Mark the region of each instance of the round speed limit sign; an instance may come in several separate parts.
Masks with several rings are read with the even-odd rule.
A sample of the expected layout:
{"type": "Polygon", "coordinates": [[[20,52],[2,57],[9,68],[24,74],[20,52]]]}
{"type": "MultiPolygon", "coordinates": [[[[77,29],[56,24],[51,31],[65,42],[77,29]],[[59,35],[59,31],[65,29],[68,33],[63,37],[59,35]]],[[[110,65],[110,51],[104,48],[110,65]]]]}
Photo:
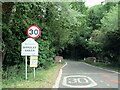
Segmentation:
{"type": "Polygon", "coordinates": [[[39,27],[35,25],[30,25],[32,26],[29,26],[26,32],[28,36],[29,37],[34,39],[39,37],[41,33],[41,31],[39,27]]]}

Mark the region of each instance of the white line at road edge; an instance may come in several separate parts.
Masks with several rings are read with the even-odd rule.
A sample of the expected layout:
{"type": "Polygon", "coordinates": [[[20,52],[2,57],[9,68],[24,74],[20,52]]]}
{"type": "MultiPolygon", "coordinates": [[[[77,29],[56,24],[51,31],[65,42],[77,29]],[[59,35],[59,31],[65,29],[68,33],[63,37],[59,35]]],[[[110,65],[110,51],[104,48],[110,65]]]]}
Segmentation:
{"type": "Polygon", "coordinates": [[[87,64],[85,65],[91,66],[97,68],[104,70],[111,72],[118,74],[120,74],[119,72],[114,71],[106,69],[100,67],[94,66],[90,64],[82,62],[81,63],[87,64]]]}
{"type": "Polygon", "coordinates": [[[59,88],[59,84],[62,76],[62,70],[67,64],[67,62],[65,62],[65,65],[61,68],[58,76],[56,80],[55,85],[51,88],[59,88]]]}

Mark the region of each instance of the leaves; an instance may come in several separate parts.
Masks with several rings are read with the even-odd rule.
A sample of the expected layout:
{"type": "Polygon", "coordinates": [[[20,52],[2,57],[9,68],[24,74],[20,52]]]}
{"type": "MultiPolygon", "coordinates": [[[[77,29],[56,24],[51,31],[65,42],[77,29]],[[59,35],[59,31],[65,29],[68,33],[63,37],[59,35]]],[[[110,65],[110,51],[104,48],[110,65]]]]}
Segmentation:
{"type": "MultiPolygon", "coordinates": [[[[13,65],[21,63],[24,59],[20,55],[21,43],[27,38],[28,38],[26,34],[26,29],[31,25],[36,25],[40,27],[41,29],[41,36],[35,40],[39,43],[39,66],[48,65],[48,62],[53,62],[54,57],[57,55],[62,54],[70,56],[74,56],[79,58],[83,58],[89,56],[95,55],[96,56],[100,55],[104,50],[106,55],[106,53],[113,55],[118,54],[118,51],[114,52],[115,51],[110,50],[112,43],[113,39],[117,41],[119,37],[117,36],[119,35],[118,24],[117,25],[118,20],[117,16],[118,14],[117,10],[118,6],[114,6],[117,4],[111,4],[113,3],[102,5],[97,5],[93,7],[88,9],[89,8],[85,7],[84,3],[78,2],[29,2],[27,3],[23,2],[7,3],[7,2],[2,4],[5,5],[9,6],[9,8],[3,10],[2,16],[3,26],[2,24],[3,34],[3,46],[3,52],[6,48],[7,51],[4,63],[4,65],[13,65]],[[108,48],[105,49],[110,51],[109,53],[105,51],[104,47],[110,47],[107,49],[108,48]],[[110,43],[105,43],[107,41],[110,43]]],[[[117,42],[113,42],[116,43],[115,47],[111,47],[114,48],[114,49],[119,47],[119,45],[117,42]]]]}
{"type": "MultiPolygon", "coordinates": [[[[77,26],[75,27],[79,27],[81,22],[80,22],[78,18],[81,14],[79,13],[75,10],[71,8],[70,3],[60,2],[62,3],[52,2],[47,2],[43,3],[41,2],[37,2],[31,3],[33,2],[28,3],[20,2],[10,4],[12,5],[10,9],[8,11],[7,9],[3,11],[3,32],[3,40],[5,44],[5,47],[7,51],[6,57],[4,63],[4,65],[13,65],[21,63],[23,60],[20,55],[21,43],[27,38],[26,31],[27,27],[31,25],[38,25],[41,29],[41,36],[35,40],[39,43],[39,66],[43,66],[41,65],[48,61],[53,62],[53,59],[58,52],[64,50],[64,49],[67,45],[67,44],[71,42],[72,38],[70,37],[74,31],[72,27],[77,26]],[[9,12],[9,20],[6,18],[9,12]],[[5,21],[7,20],[8,22],[5,21]]],[[[3,3],[6,5],[9,3],[3,3]]]]}

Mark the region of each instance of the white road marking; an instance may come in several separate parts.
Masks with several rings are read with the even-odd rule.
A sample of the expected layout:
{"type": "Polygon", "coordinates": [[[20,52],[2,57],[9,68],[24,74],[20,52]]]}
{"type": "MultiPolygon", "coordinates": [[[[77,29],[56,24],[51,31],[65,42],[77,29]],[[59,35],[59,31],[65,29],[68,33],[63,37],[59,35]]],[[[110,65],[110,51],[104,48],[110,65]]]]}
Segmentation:
{"type": "Polygon", "coordinates": [[[87,84],[89,82],[85,77],[84,79],[86,82],[87,84]]]}
{"type": "Polygon", "coordinates": [[[99,67],[91,65],[87,63],[81,62],[82,63],[87,64],[85,65],[91,66],[97,68],[104,70],[115,73],[120,74],[120,73],[115,71],[106,69],[99,67]]]}
{"type": "MultiPolygon", "coordinates": [[[[65,86],[73,88],[86,88],[93,87],[97,85],[97,83],[89,77],[88,76],[78,75],[71,75],[73,76],[68,76],[64,77],[62,84],[65,86]],[[71,77],[72,78],[76,78],[74,77],[78,78],[78,77],[82,78],[86,78],[86,85],[78,85],[80,84],[76,85],[71,85],[67,83],[67,79],[71,77]],[[89,79],[89,84],[88,82],[89,79]]],[[[78,83],[75,79],[70,83],[74,84],[78,83]]],[[[85,84],[84,82],[83,84],[85,84]]]]}
{"type": "Polygon", "coordinates": [[[107,86],[110,86],[108,83],[107,86]]]}
{"type": "MultiPolygon", "coordinates": [[[[109,87],[111,86],[109,84],[105,84],[109,87]]],[[[100,82],[102,83],[105,82],[101,80],[100,82]]]]}
{"type": "Polygon", "coordinates": [[[103,83],[101,82],[105,82],[101,80],[100,82],[103,83]]]}
{"type": "Polygon", "coordinates": [[[106,74],[104,73],[74,73],[77,74],[106,74]]]}
{"type": "MultiPolygon", "coordinates": [[[[111,86],[109,84],[105,84],[109,87],[111,86]]],[[[100,82],[102,83],[105,82],[101,80],[100,82]]]]}
{"type": "Polygon", "coordinates": [[[61,68],[58,76],[56,80],[55,85],[51,88],[59,88],[59,84],[62,76],[62,68],[64,68],[67,64],[67,62],[65,62],[65,65],[61,68]]]}

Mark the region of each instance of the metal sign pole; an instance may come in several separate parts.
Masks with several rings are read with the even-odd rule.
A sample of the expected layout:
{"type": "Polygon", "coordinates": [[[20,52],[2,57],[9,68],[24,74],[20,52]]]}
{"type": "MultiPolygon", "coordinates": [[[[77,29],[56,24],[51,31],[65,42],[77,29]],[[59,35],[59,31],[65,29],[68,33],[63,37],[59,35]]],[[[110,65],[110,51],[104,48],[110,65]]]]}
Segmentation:
{"type": "Polygon", "coordinates": [[[35,67],[33,68],[34,70],[34,79],[35,77],[35,67]]]}
{"type": "Polygon", "coordinates": [[[27,81],[27,56],[25,56],[25,60],[26,66],[26,77],[25,75],[27,81]]]}

